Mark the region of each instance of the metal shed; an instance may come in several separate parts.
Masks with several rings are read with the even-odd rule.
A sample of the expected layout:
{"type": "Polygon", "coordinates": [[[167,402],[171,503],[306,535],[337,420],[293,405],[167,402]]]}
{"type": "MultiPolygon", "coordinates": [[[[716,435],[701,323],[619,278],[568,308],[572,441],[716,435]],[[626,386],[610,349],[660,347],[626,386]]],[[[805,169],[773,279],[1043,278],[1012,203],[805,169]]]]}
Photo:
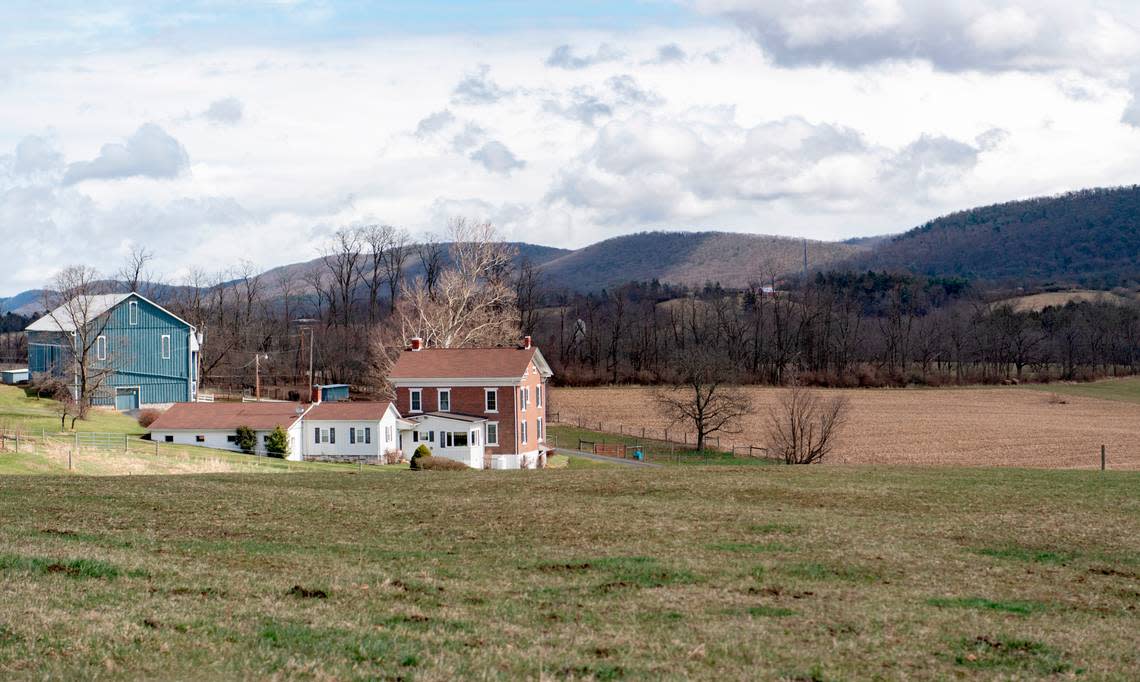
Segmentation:
{"type": "Polygon", "coordinates": [[[345,384],[329,384],[314,386],[314,395],[313,397],[316,402],[333,402],[349,400],[349,385],[345,384]]]}
{"type": "Polygon", "coordinates": [[[30,380],[29,379],[29,370],[26,368],[3,370],[0,374],[0,381],[8,385],[13,385],[30,380]]]}

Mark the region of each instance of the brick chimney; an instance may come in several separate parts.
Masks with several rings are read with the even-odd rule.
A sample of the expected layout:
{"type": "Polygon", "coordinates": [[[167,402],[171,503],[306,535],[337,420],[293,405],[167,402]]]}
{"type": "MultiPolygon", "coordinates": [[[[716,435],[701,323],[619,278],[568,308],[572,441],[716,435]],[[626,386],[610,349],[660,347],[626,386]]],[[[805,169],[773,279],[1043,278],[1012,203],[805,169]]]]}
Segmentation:
{"type": "Polygon", "coordinates": [[[414,352],[422,350],[423,346],[423,342],[422,338],[417,336],[410,339],[410,350],[414,352]]]}
{"type": "Polygon", "coordinates": [[[532,346],[532,337],[529,335],[527,335],[522,338],[522,349],[530,349],[532,346]]]}

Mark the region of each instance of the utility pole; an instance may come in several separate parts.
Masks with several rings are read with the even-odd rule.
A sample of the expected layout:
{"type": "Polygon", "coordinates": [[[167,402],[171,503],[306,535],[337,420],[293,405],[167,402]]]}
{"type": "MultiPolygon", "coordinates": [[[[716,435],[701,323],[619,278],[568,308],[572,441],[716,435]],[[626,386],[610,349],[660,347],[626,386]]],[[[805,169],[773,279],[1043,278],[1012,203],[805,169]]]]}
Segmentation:
{"type": "Polygon", "coordinates": [[[260,391],[260,359],[268,359],[268,355],[257,353],[255,356],[255,399],[260,400],[261,396],[260,391]]]}
{"type": "MultiPolygon", "coordinates": [[[[314,330],[313,326],[318,320],[310,318],[301,318],[293,321],[303,326],[298,329],[302,333],[307,330],[309,333],[309,351],[308,392],[305,401],[312,401],[314,364],[314,330]]],[[[303,337],[301,337],[302,341],[303,344],[303,337]]]]}

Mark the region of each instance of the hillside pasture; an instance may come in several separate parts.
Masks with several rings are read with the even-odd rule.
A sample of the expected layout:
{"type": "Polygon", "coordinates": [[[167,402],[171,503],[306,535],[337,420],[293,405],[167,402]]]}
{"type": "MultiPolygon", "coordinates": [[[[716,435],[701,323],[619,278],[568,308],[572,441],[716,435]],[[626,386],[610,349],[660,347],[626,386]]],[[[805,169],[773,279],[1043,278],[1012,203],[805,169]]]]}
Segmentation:
{"type": "Polygon", "coordinates": [[[1073,291],[1046,292],[1005,299],[995,302],[993,306],[1009,305],[1015,312],[1039,312],[1048,307],[1061,307],[1071,302],[1076,303],[1109,303],[1119,305],[1134,300],[1113,292],[1089,290],[1071,290],[1073,291]]]}
{"type": "Polygon", "coordinates": [[[1135,639],[1140,601],[1138,473],[825,466],[392,473],[382,476],[331,474],[134,477],[0,477],[0,605],[0,677],[7,679],[282,679],[551,680],[1130,679],[1140,665],[1135,639]]]}
{"type": "MultiPolygon", "coordinates": [[[[1063,386],[1055,386],[1056,393],[1015,387],[948,389],[870,389],[821,391],[826,395],[844,395],[850,400],[850,418],[828,463],[839,464],[909,464],[953,466],[1007,466],[1053,468],[1099,468],[1100,445],[1106,445],[1111,469],[1140,469],[1140,404],[1064,393],[1063,386]]],[[[680,430],[661,414],[653,398],[654,389],[646,387],[610,387],[602,388],[557,388],[551,392],[551,412],[569,424],[581,416],[592,426],[600,422],[607,431],[647,429],[658,434],[670,426],[675,438],[680,430]]],[[[785,388],[747,387],[753,401],[753,412],[740,421],[742,433],[722,437],[722,445],[765,445],[767,414],[778,402],[785,388]]]]}

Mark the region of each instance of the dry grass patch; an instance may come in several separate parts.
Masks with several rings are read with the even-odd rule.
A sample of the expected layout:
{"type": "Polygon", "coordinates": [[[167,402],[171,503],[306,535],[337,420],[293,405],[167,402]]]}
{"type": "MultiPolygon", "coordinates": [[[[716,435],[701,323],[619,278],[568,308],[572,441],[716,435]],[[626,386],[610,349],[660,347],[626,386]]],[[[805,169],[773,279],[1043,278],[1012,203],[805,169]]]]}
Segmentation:
{"type": "MultiPolygon", "coordinates": [[[[828,461],[832,463],[871,464],[918,464],[964,466],[1001,466],[1098,469],[1101,444],[1107,445],[1111,469],[1140,470],[1140,404],[1102,400],[1074,395],[1064,404],[1052,403],[1048,395],[1015,387],[1000,388],[823,390],[824,396],[841,395],[850,399],[849,421],[828,461]]],[[[671,423],[657,411],[649,387],[621,387],[617,388],[560,388],[552,392],[552,410],[565,420],[583,417],[592,425],[600,420],[616,431],[620,423],[627,431],[644,427],[660,433],[671,423]]],[[[786,389],[759,387],[748,387],[754,406],[753,414],[741,420],[742,434],[722,439],[725,450],[733,443],[765,445],[765,417],[786,389]]]]}

